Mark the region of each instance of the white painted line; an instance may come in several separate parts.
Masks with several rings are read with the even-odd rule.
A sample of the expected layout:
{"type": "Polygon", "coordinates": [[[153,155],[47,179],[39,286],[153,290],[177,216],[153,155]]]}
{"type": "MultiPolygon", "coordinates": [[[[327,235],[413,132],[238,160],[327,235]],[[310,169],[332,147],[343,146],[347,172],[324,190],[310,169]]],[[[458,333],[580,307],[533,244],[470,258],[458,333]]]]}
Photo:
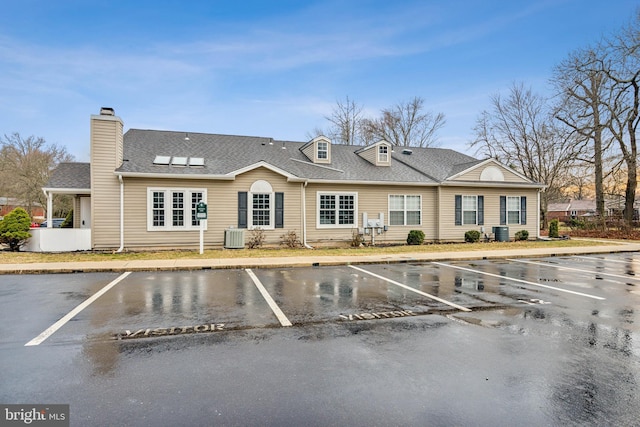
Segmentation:
{"type": "Polygon", "coordinates": [[[280,322],[282,326],[292,326],[292,324],[279,307],[270,295],[259,279],[257,277],[252,271],[251,269],[245,269],[245,270],[251,278],[258,289],[280,322]]]}
{"type": "Polygon", "coordinates": [[[640,264],[640,262],[635,260],[621,260],[606,258],[602,258],[586,256],[576,256],[578,255],[572,257],[577,258],[593,260],[596,260],[606,262],[629,264],[631,263],[636,264],[640,264]]]}
{"type": "Polygon", "coordinates": [[[581,296],[598,300],[605,300],[606,298],[569,290],[546,285],[541,284],[520,279],[517,279],[504,276],[463,267],[446,264],[438,262],[432,262],[432,264],[459,270],[467,271],[472,273],[495,277],[505,280],[508,280],[513,282],[517,282],[533,286],[549,289],[581,296]]]}
{"type": "Polygon", "coordinates": [[[388,282],[396,285],[421,295],[433,300],[440,302],[455,308],[462,311],[468,312],[472,311],[471,309],[464,307],[443,299],[430,294],[426,293],[403,284],[393,280],[363,269],[352,265],[348,266],[359,271],[388,282]]]}
{"type": "Polygon", "coordinates": [[[621,275],[610,273],[588,270],[579,269],[575,268],[562,266],[554,264],[544,262],[538,262],[528,261],[513,259],[507,259],[510,261],[541,266],[548,267],[552,267],[563,270],[575,271],[590,274],[606,276],[620,278],[627,280],[640,280],[640,278],[628,275],[621,275]]]}
{"type": "Polygon", "coordinates": [[[32,340],[25,344],[25,346],[36,346],[40,344],[88,306],[113,287],[132,273],[130,272],[125,272],[86,300],[80,304],[67,314],[32,340]]]}

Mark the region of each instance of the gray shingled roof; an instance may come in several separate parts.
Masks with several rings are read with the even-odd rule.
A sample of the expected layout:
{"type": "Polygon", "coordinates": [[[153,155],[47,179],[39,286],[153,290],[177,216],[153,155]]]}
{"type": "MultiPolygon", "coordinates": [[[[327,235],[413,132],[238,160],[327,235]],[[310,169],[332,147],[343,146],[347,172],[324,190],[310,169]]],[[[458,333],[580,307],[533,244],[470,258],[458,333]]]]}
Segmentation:
{"type": "Polygon", "coordinates": [[[188,133],[189,141],[185,140],[186,132],[159,131],[130,129],[124,136],[124,164],[116,171],[127,173],[191,175],[226,175],[243,168],[263,161],[302,179],[423,183],[437,183],[452,175],[457,165],[480,161],[466,155],[449,149],[429,148],[412,148],[413,155],[404,155],[398,148],[392,155],[391,167],[377,167],[354,153],[363,147],[356,146],[332,145],[331,165],[317,165],[308,160],[300,149],[308,143],[274,140],[270,138],[194,133],[188,133]],[[152,164],[157,155],[169,156],[200,157],[205,159],[204,167],[194,168],[152,164]]]}
{"type": "MultiPolygon", "coordinates": [[[[270,138],[196,133],[188,133],[189,140],[185,140],[186,132],[129,129],[123,137],[124,163],[115,171],[127,174],[154,174],[182,176],[195,176],[199,175],[220,176],[229,175],[249,166],[264,162],[300,179],[334,181],[408,183],[436,184],[483,161],[450,149],[411,147],[411,154],[405,154],[402,147],[396,147],[392,153],[391,167],[374,166],[355,152],[363,148],[359,146],[331,145],[331,163],[327,165],[313,164],[300,150],[309,142],[278,141],[270,138]],[[154,164],[154,159],[158,156],[204,158],[204,167],[185,167],[154,164]]],[[[45,188],[69,188],[90,189],[90,163],[61,163],[52,173],[45,188]]]]}
{"type": "Polygon", "coordinates": [[[70,189],[84,189],[88,190],[91,188],[90,175],[90,163],[69,162],[65,162],[59,164],[51,173],[45,188],[70,189]]]}

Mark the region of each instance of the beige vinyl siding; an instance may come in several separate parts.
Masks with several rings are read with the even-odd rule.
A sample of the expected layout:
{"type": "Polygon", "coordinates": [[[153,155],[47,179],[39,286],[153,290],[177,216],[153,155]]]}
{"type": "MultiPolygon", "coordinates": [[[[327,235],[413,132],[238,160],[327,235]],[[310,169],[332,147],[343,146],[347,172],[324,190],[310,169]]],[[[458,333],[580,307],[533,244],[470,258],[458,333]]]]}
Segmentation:
{"type": "Polygon", "coordinates": [[[73,228],[80,228],[81,224],[81,206],[80,197],[78,196],[74,196],[73,199],[73,228]]]}
{"type": "Polygon", "coordinates": [[[311,161],[315,161],[315,144],[309,144],[308,146],[303,149],[302,150],[303,154],[311,161]]]}
{"type": "Polygon", "coordinates": [[[487,167],[494,167],[499,169],[503,173],[505,182],[514,182],[523,183],[528,182],[519,176],[508,169],[496,164],[490,164],[483,167],[479,167],[468,172],[454,179],[454,181],[480,181],[480,177],[483,171],[487,167]]]}
{"type": "Polygon", "coordinates": [[[500,226],[500,196],[527,196],[526,225],[514,224],[501,225],[509,227],[510,238],[514,237],[515,233],[521,230],[527,230],[530,238],[535,238],[537,234],[537,189],[512,189],[465,187],[442,187],[441,192],[441,217],[440,236],[439,241],[463,241],[465,232],[471,230],[481,231],[482,226],[486,234],[490,235],[494,226],[500,226]],[[484,226],[476,225],[455,225],[455,195],[484,195],[484,226]]]}
{"type": "MultiPolygon", "coordinates": [[[[290,230],[294,230],[302,239],[301,190],[301,183],[290,183],[281,175],[262,167],[240,175],[233,181],[200,180],[125,178],[125,248],[144,247],[196,248],[199,244],[199,229],[184,231],[169,231],[161,230],[147,231],[147,201],[149,188],[166,189],[172,188],[191,189],[205,189],[207,193],[208,217],[204,240],[206,246],[224,246],[224,230],[230,227],[237,228],[238,222],[238,192],[249,191],[252,184],[259,179],[270,182],[274,192],[284,192],[284,227],[265,231],[267,244],[279,244],[281,235],[290,230]]],[[[245,242],[249,239],[251,233],[248,229],[245,233],[245,242]]],[[[190,214],[185,214],[185,219],[190,220],[190,214]]]]}
{"type": "MultiPolygon", "coordinates": [[[[370,148],[359,153],[360,156],[369,162],[375,165],[377,164],[377,146],[374,146],[370,148]]],[[[389,151],[389,156],[391,156],[391,154],[389,151]]]]}
{"type": "Polygon", "coordinates": [[[91,218],[92,238],[92,245],[94,249],[115,248],[120,246],[120,191],[118,178],[113,172],[122,163],[122,134],[123,124],[119,118],[112,116],[91,116],[91,162],[92,214],[91,218]]]}
{"type": "Polygon", "coordinates": [[[362,220],[362,212],[367,212],[369,218],[378,218],[378,213],[384,213],[385,224],[389,224],[388,196],[392,194],[421,195],[422,201],[422,223],[419,227],[415,225],[403,226],[390,226],[387,232],[375,236],[376,242],[380,243],[387,242],[402,242],[406,240],[409,231],[413,229],[419,229],[424,232],[427,240],[435,240],[437,230],[436,213],[437,191],[436,187],[360,185],[309,184],[306,189],[306,204],[307,242],[311,244],[344,241],[350,241],[354,230],[363,227],[362,220]],[[317,192],[326,193],[357,193],[356,227],[352,228],[317,228],[317,222],[318,209],[317,202],[317,192]]]}

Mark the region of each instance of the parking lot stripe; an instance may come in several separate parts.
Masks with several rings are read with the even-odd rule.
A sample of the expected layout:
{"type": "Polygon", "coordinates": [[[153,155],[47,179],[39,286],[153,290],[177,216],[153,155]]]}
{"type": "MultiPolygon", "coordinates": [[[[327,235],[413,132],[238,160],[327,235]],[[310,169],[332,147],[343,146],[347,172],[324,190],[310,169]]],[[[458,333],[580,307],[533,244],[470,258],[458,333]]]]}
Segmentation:
{"type": "Polygon", "coordinates": [[[567,267],[555,264],[549,263],[537,262],[520,260],[512,259],[511,261],[522,263],[542,266],[549,267],[553,267],[559,269],[579,272],[598,275],[620,278],[627,280],[640,280],[639,278],[633,276],[627,275],[622,275],[616,274],[597,271],[579,269],[570,267],[567,267]]]}
{"type": "Polygon", "coordinates": [[[469,268],[452,265],[438,262],[432,262],[432,264],[459,270],[471,272],[475,274],[478,274],[495,277],[502,279],[506,279],[513,282],[516,282],[538,287],[549,289],[581,296],[598,300],[605,300],[606,298],[583,293],[569,290],[565,289],[519,279],[512,278],[496,274],[480,271],[482,270],[476,270],[469,268]]]}
{"type": "Polygon", "coordinates": [[[462,311],[468,312],[472,311],[471,309],[458,305],[454,303],[435,296],[421,291],[408,286],[393,280],[385,277],[363,269],[349,264],[349,267],[372,276],[393,284],[426,297],[433,300],[440,302],[455,308],[462,311]]]}
{"type": "Polygon", "coordinates": [[[245,270],[251,278],[254,283],[280,322],[282,326],[292,326],[292,324],[276,303],[258,278],[252,271],[251,269],[245,269],[245,270]]]}
{"type": "Polygon", "coordinates": [[[29,342],[24,345],[27,346],[36,346],[40,344],[88,306],[113,287],[132,273],[130,272],[125,272],[76,307],[66,315],[29,342]]]}
{"type": "Polygon", "coordinates": [[[591,260],[604,261],[608,263],[610,262],[617,263],[627,264],[627,265],[631,263],[638,264],[639,262],[635,260],[623,260],[607,258],[603,258],[587,256],[579,256],[575,255],[577,256],[573,256],[573,258],[587,259],[591,260]]]}

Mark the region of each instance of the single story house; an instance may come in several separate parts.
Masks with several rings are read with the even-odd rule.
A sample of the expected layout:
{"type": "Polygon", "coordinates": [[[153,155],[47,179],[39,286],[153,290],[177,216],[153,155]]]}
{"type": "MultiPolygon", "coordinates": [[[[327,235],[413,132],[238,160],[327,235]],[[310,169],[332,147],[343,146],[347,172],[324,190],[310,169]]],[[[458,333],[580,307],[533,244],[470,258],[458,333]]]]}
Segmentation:
{"type": "MultiPolygon", "coordinates": [[[[571,219],[576,219],[592,217],[596,215],[596,201],[593,199],[584,199],[580,200],[571,200],[559,202],[549,203],[547,209],[547,216],[549,220],[556,219],[563,222],[567,222],[571,219]]],[[[609,196],[605,201],[605,212],[608,217],[616,217],[620,218],[623,214],[625,201],[623,197],[609,196]]],[[[640,200],[635,200],[634,205],[634,220],[638,219],[640,215],[640,200]]]]}
{"type": "Polygon", "coordinates": [[[123,121],[109,108],[103,108],[99,115],[92,115],[90,136],[91,150],[90,163],[61,163],[44,189],[50,199],[54,193],[75,194],[74,228],[90,228],[90,248],[97,250],[117,250],[143,248],[194,248],[199,246],[199,230],[203,227],[204,246],[224,247],[226,230],[245,230],[243,239],[248,240],[252,229],[264,229],[267,244],[279,244],[283,234],[293,230],[305,246],[350,242],[355,232],[374,238],[376,242],[405,242],[410,229],[423,230],[427,241],[462,241],[466,231],[474,229],[491,236],[493,226],[508,226],[511,238],[518,230],[527,230],[532,238],[539,235],[539,192],[545,187],[493,159],[479,160],[454,150],[439,148],[400,148],[382,140],[365,147],[332,144],[328,138],[320,136],[306,142],[278,141],[271,138],[135,129],[123,133],[123,121]],[[208,206],[207,219],[202,222],[197,218],[197,204],[202,201],[208,206]]]}
{"type": "Polygon", "coordinates": [[[45,212],[43,207],[37,202],[33,204],[29,210],[29,208],[27,203],[16,198],[4,197],[0,197],[0,218],[4,217],[13,210],[18,207],[24,208],[25,210],[30,211],[30,214],[33,219],[38,219],[43,220],[45,212]]]}
{"type": "Polygon", "coordinates": [[[596,209],[596,205],[595,200],[586,200],[571,200],[559,202],[549,203],[547,207],[547,218],[550,220],[557,219],[564,222],[568,221],[569,219],[595,215],[596,209]]]}

